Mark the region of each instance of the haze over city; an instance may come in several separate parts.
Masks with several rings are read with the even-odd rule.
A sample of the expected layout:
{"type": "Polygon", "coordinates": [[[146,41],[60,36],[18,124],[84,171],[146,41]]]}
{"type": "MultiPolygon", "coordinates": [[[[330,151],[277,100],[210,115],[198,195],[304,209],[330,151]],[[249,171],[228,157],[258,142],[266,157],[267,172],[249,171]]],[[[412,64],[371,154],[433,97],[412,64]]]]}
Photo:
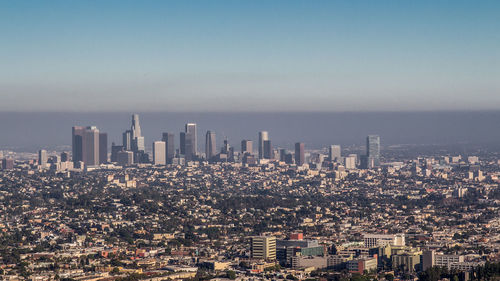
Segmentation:
{"type": "Polygon", "coordinates": [[[0,75],[1,111],[145,112],[150,111],[170,112],[337,111],[500,110],[500,40],[498,14],[500,3],[496,1],[333,1],[160,1],[50,1],[2,1],[0,5],[1,61],[0,75]]]}

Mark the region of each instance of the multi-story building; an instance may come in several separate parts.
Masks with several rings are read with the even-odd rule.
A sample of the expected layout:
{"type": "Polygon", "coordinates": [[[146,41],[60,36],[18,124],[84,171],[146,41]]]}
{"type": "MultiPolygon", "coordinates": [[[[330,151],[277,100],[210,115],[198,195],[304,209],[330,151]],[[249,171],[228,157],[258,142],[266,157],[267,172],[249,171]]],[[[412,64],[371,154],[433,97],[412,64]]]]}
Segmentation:
{"type": "Polygon", "coordinates": [[[161,141],[156,141],[154,142],[153,143],[153,161],[154,165],[165,165],[166,163],[166,155],[165,150],[166,146],[165,142],[161,141]]]}
{"type": "Polygon", "coordinates": [[[301,166],[304,165],[305,161],[305,153],[304,149],[305,149],[304,143],[299,142],[295,144],[295,162],[297,166],[301,166]]]}
{"type": "Polygon", "coordinates": [[[276,258],[276,237],[272,236],[255,236],[251,238],[251,254],[252,258],[256,259],[275,260],[276,258]]]}
{"type": "Polygon", "coordinates": [[[166,157],[165,155],[166,163],[168,164],[172,164],[172,162],[175,156],[175,140],[174,142],[175,134],[166,132],[162,134],[162,141],[165,142],[165,151],[166,157]]]}
{"type": "Polygon", "coordinates": [[[241,143],[241,153],[244,154],[252,154],[253,152],[253,142],[250,140],[242,140],[241,143]]]}
{"type": "Polygon", "coordinates": [[[370,248],[378,247],[383,246],[389,245],[398,246],[404,246],[405,244],[405,238],[404,234],[387,234],[389,235],[383,234],[365,234],[363,235],[364,243],[365,247],[370,248]]]}
{"type": "Polygon", "coordinates": [[[267,131],[263,131],[259,132],[259,147],[258,145],[259,153],[259,159],[263,159],[265,158],[264,147],[264,142],[268,140],[269,140],[269,136],[267,131]]]}
{"type": "Polygon", "coordinates": [[[47,151],[42,149],[38,151],[38,164],[43,167],[44,166],[47,164],[48,157],[47,156],[47,151]]]}
{"type": "Polygon", "coordinates": [[[369,271],[373,271],[377,269],[378,263],[377,258],[373,257],[364,257],[357,259],[351,260],[347,262],[347,269],[352,273],[357,273],[362,274],[366,271],[371,272],[369,271]]]}
{"type": "Polygon", "coordinates": [[[210,130],[206,132],[205,151],[205,155],[207,160],[209,160],[213,158],[216,154],[216,135],[214,131],[210,131],[210,130]]]}
{"type": "Polygon", "coordinates": [[[329,149],[328,160],[332,162],[336,162],[341,161],[341,149],[340,145],[330,145],[329,149]]]}

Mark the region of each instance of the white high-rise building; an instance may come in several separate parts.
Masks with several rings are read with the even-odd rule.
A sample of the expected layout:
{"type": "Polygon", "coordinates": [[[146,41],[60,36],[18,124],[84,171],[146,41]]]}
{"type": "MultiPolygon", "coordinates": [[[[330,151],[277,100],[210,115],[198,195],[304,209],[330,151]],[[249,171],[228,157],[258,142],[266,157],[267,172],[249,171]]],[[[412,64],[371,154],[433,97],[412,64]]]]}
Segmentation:
{"type": "Polygon", "coordinates": [[[157,141],[153,142],[153,161],[154,165],[166,165],[166,153],[165,151],[166,147],[166,143],[163,141],[157,141]]]}
{"type": "Polygon", "coordinates": [[[341,161],[341,149],[340,145],[330,145],[329,150],[329,161],[334,162],[334,161],[337,162],[341,161]]]}
{"type": "Polygon", "coordinates": [[[263,159],[264,157],[264,142],[269,140],[269,136],[267,131],[263,131],[259,132],[259,142],[258,146],[259,152],[259,159],[263,159]]]}

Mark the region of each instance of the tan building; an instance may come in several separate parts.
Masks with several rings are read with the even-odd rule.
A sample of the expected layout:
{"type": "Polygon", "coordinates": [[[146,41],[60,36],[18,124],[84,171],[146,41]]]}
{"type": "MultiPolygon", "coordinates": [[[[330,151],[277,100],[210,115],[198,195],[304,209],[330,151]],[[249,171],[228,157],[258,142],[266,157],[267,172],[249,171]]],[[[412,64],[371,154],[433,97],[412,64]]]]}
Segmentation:
{"type": "Polygon", "coordinates": [[[251,238],[251,252],[252,258],[257,259],[276,260],[276,237],[272,236],[255,236],[251,238]]]}

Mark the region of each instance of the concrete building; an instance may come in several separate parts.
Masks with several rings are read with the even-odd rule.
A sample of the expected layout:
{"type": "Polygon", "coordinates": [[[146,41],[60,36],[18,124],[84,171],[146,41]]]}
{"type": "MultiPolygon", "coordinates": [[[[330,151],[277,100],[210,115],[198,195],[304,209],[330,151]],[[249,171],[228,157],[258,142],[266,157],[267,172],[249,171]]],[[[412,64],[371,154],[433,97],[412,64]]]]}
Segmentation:
{"type": "Polygon", "coordinates": [[[107,133],[100,132],[99,135],[99,162],[100,164],[107,163],[108,161],[108,148],[107,137],[107,133]]]}
{"type": "Polygon", "coordinates": [[[332,162],[338,162],[342,160],[341,157],[341,149],[340,145],[330,145],[329,148],[328,160],[332,162]]]}
{"type": "Polygon", "coordinates": [[[364,243],[365,247],[370,248],[378,247],[383,246],[389,245],[398,246],[405,246],[405,238],[404,234],[387,234],[389,235],[383,234],[365,234],[363,235],[364,243]]]}
{"type": "Polygon", "coordinates": [[[241,143],[241,153],[244,154],[253,154],[253,142],[250,140],[242,140],[241,143]]]}
{"type": "Polygon", "coordinates": [[[373,257],[364,257],[366,258],[362,258],[348,261],[347,264],[347,269],[352,273],[356,273],[363,274],[364,272],[365,271],[370,272],[376,270],[378,265],[377,258],[373,257]]]}
{"type": "Polygon", "coordinates": [[[259,142],[258,146],[259,152],[259,159],[264,159],[264,142],[268,140],[269,140],[269,136],[267,131],[263,131],[259,132],[259,142]]]}
{"type": "Polygon", "coordinates": [[[2,169],[5,170],[12,170],[14,167],[14,159],[10,158],[4,158],[2,161],[2,169]]]}
{"type": "Polygon", "coordinates": [[[168,164],[172,164],[172,162],[175,156],[175,140],[174,142],[175,134],[166,132],[162,134],[162,141],[165,142],[165,149],[166,157],[165,155],[166,163],[168,164]]]}
{"type": "Polygon", "coordinates": [[[251,254],[252,258],[256,259],[275,260],[276,258],[276,237],[272,236],[255,236],[251,238],[251,254]]]}
{"type": "Polygon", "coordinates": [[[47,151],[42,149],[38,151],[38,164],[43,167],[46,165],[48,160],[47,151]]]}
{"type": "Polygon", "coordinates": [[[166,155],[165,151],[166,145],[164,141],[156,141],[154,142],[153,143],[153,164],[156,165],[166,165],[166,155]]]}
{"type": "Polygon", "coordinates": [[[205,155],[207,160],[209,160],[213,158],[216,154],[216,135],[214,131],[210,131],[210,130],[206,132],[205,151],[205,155]]]}
{"type": "Polygon", "coordinates": [[[305,164],[305,147],[304,143],[298,142],[296,143],[295,144],[295,162],[297,166],[301,166],[305,164]]]}
{"type": "Polygon", "coordinates": [[[128,166],[133,164],[134,162],[134,153],[130,151],[119,151],[117,154],[117,161],[118,165],[123,166],[128,166]]]}

